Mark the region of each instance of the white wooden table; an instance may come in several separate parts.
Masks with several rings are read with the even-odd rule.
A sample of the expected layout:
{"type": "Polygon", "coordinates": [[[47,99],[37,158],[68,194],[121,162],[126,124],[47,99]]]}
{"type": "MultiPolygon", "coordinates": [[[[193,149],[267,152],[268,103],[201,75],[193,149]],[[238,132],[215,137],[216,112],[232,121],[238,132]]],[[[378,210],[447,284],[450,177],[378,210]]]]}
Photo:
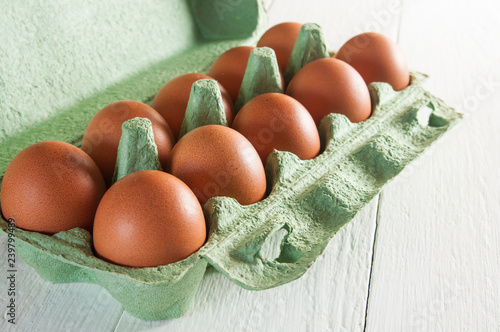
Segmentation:
{"type": "Polygon", "coordinates": [[[425,85],[427,89],[464,113],[464,119],[394,180],[375,199],[335,236],[322,256],[301,279],[271,290],[255,292],[241,289],[213,269],[209,269],[198,291],[194,311],[179,319],[149,322],[133,318],[100,286],[89,284],[52,284],[39,277],[33,269],[22,262],[18,262],[17,287],[17,326],[6,322],[7,289],[5,236],[0,238],[0,283],[0,331],[355,331],[500,331],[500,39],[500,2],[493,0],[391,1],[291,1],[275,0],[266,2],[270,25],[285,21],[316,22],[323,27],[329,47],[336,50],[350,37],[362,31],[379,31],[398,41],[412,69],[427,73],[432,77],[425,85]]]}

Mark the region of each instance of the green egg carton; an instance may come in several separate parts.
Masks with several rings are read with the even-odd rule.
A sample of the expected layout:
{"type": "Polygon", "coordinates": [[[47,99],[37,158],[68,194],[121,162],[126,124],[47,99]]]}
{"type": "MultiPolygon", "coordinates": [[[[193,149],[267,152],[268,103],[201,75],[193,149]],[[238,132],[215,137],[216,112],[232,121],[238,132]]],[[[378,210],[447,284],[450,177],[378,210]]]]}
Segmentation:
{"type": "MultiPolygon", "coordinates": [[[[16,253],[43,278],[55,283],[89,282],[101,285],[133,315],[146,320],[155,320],[182,316],[191,309],[194,297],[208,264],[214,267],[241,287],[253,290],[269,289],[294,280],[304,274],[325,249],[329,241],[343,225],[349,221],[397,174],[460,119],[461,115],[421,87],[427,75],[412,72],[410,86],[396,93],[387,83],[373,83],[369,86],[373,107],[373,115],[363,123],[353,124],[344,115],[330,114],[322,120],[319,130],[323,152],[313,160],[301,161],[293,153],[274,151],[267,160],[266,173],[271,190],[268,197],[254,205],[242,206],[233,198],[219,197],[210,199],[204,207],[210,228],[208,241],[200,250],[180,262],[153,268],[130,268],[115,265],[96,258],[92,250],[92,237],[87,231],[77,228],[50,236],[19,229],[15,229],[16,253]],[[260,252],[266,240],[282,228],[288,233],[283,238],[278,258],[268,259],[260,252]]],[[[261,1],[170,1],[150,0],[139,3],[148,9],[142,14],[136,2],[124,5],[122,0],[114,0],[104,3],[95,1],[85,4],[86,10],[76,13],[71,9],[71,22],[86,19],[100,10],[118,14],[96,24],[95,31],[108,32],[122,44],[144,39],[143,44],[161,45],[167,52],[164,59],[156,62],[148,58],[102,88],[82,92],[77,88],[82,85],[99,85],[94,82],[73,82],[88,71],[94,71],[94,62],[112,66],[116,58],[107,59],[101,49],[111,40],[102,40],[93,45],[83,45],[71,37],[78,36],[77,22],[74,31],[58,30],[68,17],[59,22],[51,18],[58,1],[49,1],[47,7],[34,9],[20,2],[0,14],[0,18],[15,20],[25,16],[23,10],[36,16],[35,26],[43,17],[54,32],[43,36],[32,49],[27,48],[27,58],[39,56],[40,47],[55,47],[55,51],[47,55],[41,54],[47,75],[37,81],[38,70],[6,67],[2,56],[0,63],[8,71],[0,73],[0,117],[0,174],[4,173],[9,162],[22,148],[41,140],[62,140],[78,145],[87,124],[95,113],[105,105],[120,99],[132,99],[148,103],[159,89],[168,79],[186,72],[205,72],[220,53],[233,46],[254,43],[267,24],[261,1]],[[66,56],[76,57],[70,75],[61,67],[66,56]],[[9,88],[9,79],[17,69],[22,71],[19,81],[9,88]],[[85,48],[96,46],[89,52],[97,58],[77,57],[85,48]],[[54,85],[72,82],[69,86],[52,90],[47,82],[54,85]],[[28,92],[22,99],[16,84],[21,84],[28,92]],[[128,12],[135,19],[121,24],[128,12]],[[36,85],[41,80],[48,84],[39,91],[36,85]],[[62,94],[72,103],[58,102],[62,94]],[[31,109],[32,104],[40,104],[39,108],[31,109]],[[38,100],[27,100],[26,95],[38,100]],[[26,118],[33,122],[25,125],[26,118]]],[[[127,139],[128,144],[151,144],[152,138],[136,135],[139,140],[127,139]]],[[[15,42],[4,35],[0,36],[0,49],[15,42]]],[[[9,224],[6,220],[0,219],[0,232],[7,236],[9,224]]],[[[20,43],[37,39],[27,30],[20,43]]],[[[127,55],[119,51],[112,54],[128,62],[127,55]]],[[[59,7],[57,17],[69,14],[59,7]]]]}

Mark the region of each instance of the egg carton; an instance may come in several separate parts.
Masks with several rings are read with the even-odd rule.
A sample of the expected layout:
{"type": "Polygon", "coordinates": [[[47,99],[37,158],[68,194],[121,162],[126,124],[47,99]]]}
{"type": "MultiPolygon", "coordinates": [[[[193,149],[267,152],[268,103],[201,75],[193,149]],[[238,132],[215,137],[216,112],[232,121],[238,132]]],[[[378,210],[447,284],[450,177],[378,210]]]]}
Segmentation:
{"type": "MultiPolygon", "coordinates": [[[[115,265],[94,257],[90,232],[77,228],[51,235],[15,229],[16,250],[19,256],[43,278],[55,283],[88,282],[101,285],[131,314],[142,319],[151,320],[180,317],[191,309],[196,291],[209,264],[243,288],[257,290],[273,288],[301,277],[322,253],[331,239],[341,227],[352,219],[397,174],[460,119],[461,115],[421,87],[426,75],[412,71],[410,85],[397,93],[387,83],[373,83],[369,85],[373,108],[373,115],[363,123],[352,124],[344,115],[330,114],[322,120],[319,130],[323,152],[312,160],[301,160],[292,153],[275,151],[267,159],[266,172],[271,190],[268,197],[252,205],[242,206],[233,198],[219,197],[210,199],[204,207],[209,227],[208,241],[200,250],[180,262],[152,268],[132,268],[115,265]],[[287,233],[281,242],[279,255],[272,259],[263,254],[263,244],[281,229],[287,233]]],[[[231,42],[225,40],[202,45],[180,58],[172,59],[136,76],[136,80],[114,86],[79,104],[80,126],[89,122],[87,118],[105,105],[119,99],[137,99],[147,102],[167,79],[179,74],[177,63],[186,71],[206,72],[209,65],[221,51],[237,44],[247,43],[261,33],[264,17],[261,1],[249,1],[232,10],[240,14],[248,10],[245,6],[252,6],[258,21],[252,31],[252,37],[231,42]],[[131,98],[129,90],[136,88],[132,93],[141,94],[140,98],[131,98]],[[154,78],[152,83],[141,77],[154,78]],[[207,55],[202,59],[196,59],[201,54],[207,55]]],[[[58,139],[58,132],[51,132],[44,123],[27,132],[20,144],[28,145],[41,138],[58,139]]],[[[62,126],[63,136],[72,133],[82,134],[86,127],[64,127],[69,116],[67,111],[56,123],[62,126]]],[[[228,39],[226,35],[219,36],[216,32],[225,33],[227,29],[210,27],[214,38],[228,39]]],[[[0,229],[5,236],[8,232],[8,222],[1,218],[0,229]]],[[[78,145],[78,135],[64,139],[78,145]]],[[[198,28],[203,31],[203,19],[198,21],[198,28]]],[[[197,9],[192,9],[195,19],[197,9]]]]}

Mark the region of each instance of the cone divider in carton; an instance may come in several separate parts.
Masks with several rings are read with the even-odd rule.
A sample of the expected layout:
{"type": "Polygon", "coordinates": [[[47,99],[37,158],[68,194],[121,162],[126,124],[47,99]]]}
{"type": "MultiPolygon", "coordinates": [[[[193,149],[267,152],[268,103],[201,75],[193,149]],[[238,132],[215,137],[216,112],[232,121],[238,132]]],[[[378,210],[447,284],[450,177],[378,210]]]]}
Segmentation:
{"type": "Polygon", "coordinates": [[[274,92],[279,93],[283,93],[283,86],[275,53],[273,49],[266,47],[260,47],[252,50],[248,61],[246,69],[236,102],[235,103],[235,108],[237,112],[251,99],[261,94],[274,92]]]}
{"type": "Polygon", "coordinates": [[[137,117],[124,122],[122,125],[122,133],[118,147],[117,158],[112,183],[117,181],[127,175],[136,171],[145,170],[162,170],[159,158],[157,146],[155,145],[152,123],[149,119],[137,117]]]}
{"type": "Polygon", "coordinates": [[[285,85],[288,85],[292,78],[302,67],[315,60],[322,58],[326,58],[330,56],[328,51],[323,33],[321,28],[318,24],[312,23],[304,23],[301,28],[288,62],[284,75],[285,85]]]}
{"type": "Polygon", "coordinates": [[[204,79],[193,82],[185,114],[181,127],[180,134],[180,138],[190,131],[200,126],[205,125],[214,124],[228,126],[226,115],[224,109],[220,88],[215,80],[207,79],[204,79]]]}

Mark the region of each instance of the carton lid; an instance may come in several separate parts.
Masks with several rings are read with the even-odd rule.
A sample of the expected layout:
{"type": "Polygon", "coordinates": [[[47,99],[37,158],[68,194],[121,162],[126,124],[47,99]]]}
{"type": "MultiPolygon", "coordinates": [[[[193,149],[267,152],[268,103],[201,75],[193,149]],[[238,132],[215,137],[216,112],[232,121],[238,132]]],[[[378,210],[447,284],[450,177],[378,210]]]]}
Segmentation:
{"type": "Polygon", "coordinates": [[[106,105],[120,99],[150,102],[160,87],[172,77],[188,72],[206,72],[211,63],[220,53],[234,46],[254,43],[265,27],[267,21],[261,1],[221,1],[177,0],[173,1],[153,0],[130,3],[124,6],[123,1],[111,0],[60,5],[58,1],[50,1],[38,6],[22,2],[3,7],[0,16],[4,29],[0,35],[0,151],[0,176],[4,174],[6,168],[12,158],[26,146],[42,140],[60,140],[78,145],[86,126],[94,114],[106,105]]]}

